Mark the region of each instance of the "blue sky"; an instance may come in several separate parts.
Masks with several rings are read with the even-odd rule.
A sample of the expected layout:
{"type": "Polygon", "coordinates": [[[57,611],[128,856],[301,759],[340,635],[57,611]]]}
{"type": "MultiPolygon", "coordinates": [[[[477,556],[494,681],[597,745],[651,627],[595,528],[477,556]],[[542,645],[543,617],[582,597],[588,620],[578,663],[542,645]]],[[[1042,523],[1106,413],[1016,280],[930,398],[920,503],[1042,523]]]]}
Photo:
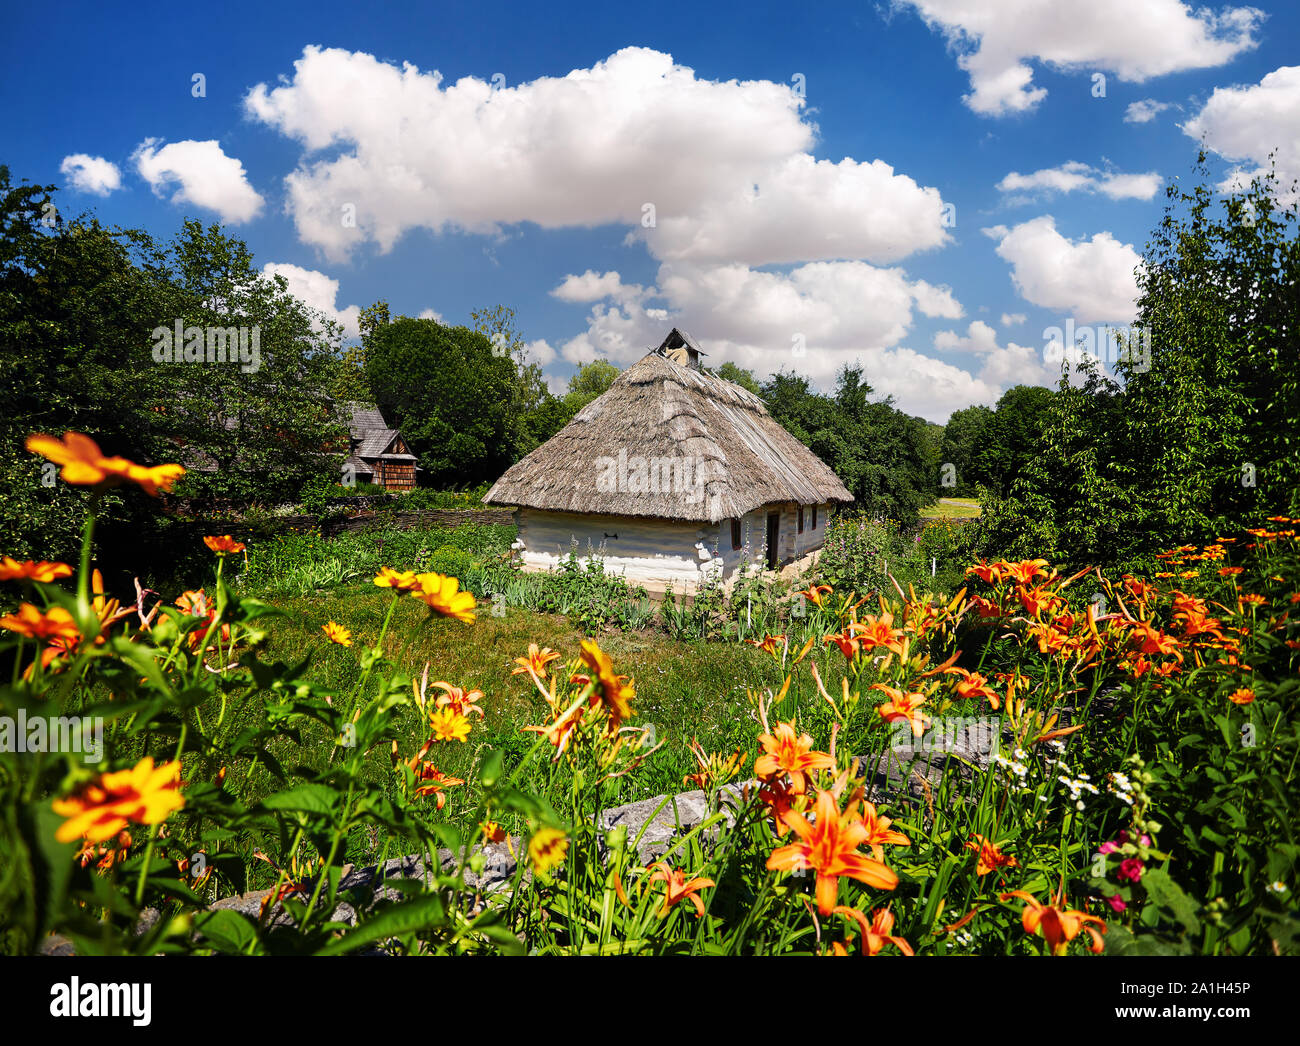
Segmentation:
{"type": "Polygon", "coordinates": [[[1190,176],[1199,140],[1212,149],[1212,176],[1222,188],[1259,167],[1272,150],[1287,181],[1300,175],[1300,15],[1287,3],[1198,9],[1174,0],[1095,0],[1087,5],[1034,1],[915,0],[890,4],[566,5],[142,4],[116,11],[74,2],[42,14],[42,32],[0,40],[0,90],[5,112],[1,159],[17,178],[61,185],[60,209],[170,237],[186,215],[224,223],[303,298],[354,331],[356,309],[383,297],[396,312],[468,324],[471,309],[503,303],[516,309],[521,332],[557,390],[580,362],[602,356],[626,367],[678,324],[698,338],[714,366],[729,359],[763,374],[794,368],[828,388],[842,364],[859,361],[876,390],[935,422],[1020,382],[1053,383],[1049,328],[1132,321],[1135,264],[1164,206],[1164,185],[1190,176]]]}

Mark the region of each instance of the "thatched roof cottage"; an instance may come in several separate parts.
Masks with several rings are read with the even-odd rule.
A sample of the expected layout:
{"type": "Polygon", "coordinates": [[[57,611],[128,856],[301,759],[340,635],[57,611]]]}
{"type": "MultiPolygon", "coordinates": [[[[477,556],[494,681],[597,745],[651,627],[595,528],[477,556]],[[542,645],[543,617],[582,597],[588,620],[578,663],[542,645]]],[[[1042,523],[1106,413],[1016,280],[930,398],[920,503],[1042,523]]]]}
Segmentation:
{"type": "Polygon", "coordinates": [[[485,495],[485,503],[516,506],[517,543],[525,570],[553,569],[573,548],[580,558],[601,554],[607,571],[623,575],[631,582],[659,588],[671,582],[677,591],[690,591],[711,575],[729,578],[743,562],[773,570],[822,546],[829,507],[854,500],[833,471],[775,421],[757,395],[699,369],[700,350],[688,336],[675,328],[660,346],[621,374],[605,393],[580,410],[567,427],[510,468],[485,495]]]}

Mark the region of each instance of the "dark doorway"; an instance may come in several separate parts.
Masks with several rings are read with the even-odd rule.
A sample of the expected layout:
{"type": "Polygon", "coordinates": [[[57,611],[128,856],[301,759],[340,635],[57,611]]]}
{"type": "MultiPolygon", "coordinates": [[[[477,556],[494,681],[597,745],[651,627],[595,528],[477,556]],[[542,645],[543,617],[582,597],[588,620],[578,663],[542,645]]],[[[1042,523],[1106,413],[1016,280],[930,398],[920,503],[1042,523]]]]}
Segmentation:
{"type": "Polygon", "coordinates": [[[780,525],[780,513],[769,513],[767,517],[766,558],[767,569],[776,570],[778,566],[778,548],[780,525]]]}

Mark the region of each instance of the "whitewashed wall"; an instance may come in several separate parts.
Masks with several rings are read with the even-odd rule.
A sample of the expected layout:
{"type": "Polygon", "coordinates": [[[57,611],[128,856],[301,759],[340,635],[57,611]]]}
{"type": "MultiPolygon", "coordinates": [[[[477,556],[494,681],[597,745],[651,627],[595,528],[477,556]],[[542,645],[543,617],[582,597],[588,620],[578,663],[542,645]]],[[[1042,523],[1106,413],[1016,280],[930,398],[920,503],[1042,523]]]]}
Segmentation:
{"type": "Polygon", "coordinates": [[[690,591],[711,573],[730,578],[746,560],[752,570],[766,567],[766,521],[769,511],[781,512],[777,562],[782,566],[823,546],[829,506],[819,504],[817,526],[811,526],[811,506],[804,506],[804,532],[797,533],[797,505],[788,503],[777,506],[765,506],[746,514],[741,521],[741,549],[733,551],[730,519],[714,525],[641,518],[560,513],[524,508],[516,509],[520,561],[526,571],[554,571],[573,549],[584,564],[592,555],[602,555],[606,572],[623,576],[631,583],[662,588],[671,582],[676,592],[690,591]]]}
{"type": "Polygon", "coordinates": [[[708,547],[719,563],[722,577],[730,577],[746,563],[752,568],[763,569],[766,564],[766,521],[769,511],[779,511],[781,516],[778,544],[778,565],[784,565],[822,547],[824,543],[829,505],[818,505],[817,527],[812,527],[811,506],[804,506],[804,531],[798,533],[797,504],[786,503],[778,506],[765,506],[746,514],[741,520],[741,550],[732,550],[731,520],[723,520],[710,534],[708,547]]]}
{"type": "Polygon", "coordinates": [[[641,518],[545,512],[521,507],[516,512],[517,539],[522,546],[521,563],[526,570],[544,571],[556,569],[572,548],[583,563],[594,555],[602,555],[606,572],[626,577],[630,583],[661,587],[671,582],[678,593],[696,584],[706,563],[696,545],[703,544],[705,553],[711,556],[717,528],[699,524],[641,518]]]}

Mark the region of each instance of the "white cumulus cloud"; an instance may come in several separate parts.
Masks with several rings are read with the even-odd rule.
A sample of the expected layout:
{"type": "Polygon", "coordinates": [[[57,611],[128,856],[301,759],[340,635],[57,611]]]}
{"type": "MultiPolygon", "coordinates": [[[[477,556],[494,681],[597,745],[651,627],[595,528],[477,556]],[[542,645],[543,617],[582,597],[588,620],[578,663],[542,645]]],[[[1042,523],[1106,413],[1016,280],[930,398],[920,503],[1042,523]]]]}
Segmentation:
{"type": "Polygon", "coordinates": [[[158,195],[173,185],[177,187],[171,199],[177,203],[190,203],[216,213],[225,222],[237,224],[249,221],[259,213],[264,202],[248,181],[241,161],[225,154],[219,142],[187,140],[160,146],[160,139],[149,138],[142,142],[133,155],[137,172],[158,195]]]}
{"type": "Polygon", "coordinates": [[[810,154],[816,127],[805,118],[803,98],[788,84],[765,81],[709,81],[655,49],[627,47],[585,69],[498,88],[473,76],[445,85],[441,74],[406,63],[399,68],[365,53],[309,46],[280,85],[257,84],[244,99],[249,116],[302,143],[305,157],[286,179],[288,209],[303,240],[338,258],[369,241],[385,251],[413,228],[493,233],[521,221],[552,228],[622,224],[662,260],[758,265],[847,258],[889,261],[947,242],[939,191],[921,186],[882,161],[817,161],[810,154]]]}
{"type": "Polygon", "coordinates": [[[1144,99],[1128,104],[1123,122],[1141,124],[1153,121],[1159,113],[1171,107],[1169,103],[1160,102],[1153,99],[1144,99]]]}
{"type": "Polygon", "coordinates": [[[894,0],[895,8],[914,8],[931,28],[941,31],[970,79],[972,91],[963,99],[974,112],[995,116],[1032,110],[1046,97],[1047,89],[1033,85],[1034,61],[1066,72],[1104,72],[1134,84],[1175,72],[1221,66],[1258,44],[1255,33],[1265,16],[1259,9],[1241,6],[1214,11],[1175,0],[1094,0],[1066,4],[1055,0],[1017,0],[993,4],[985,0],[894,0]]]}
{"type": "Polygon", "coordinates": [[[1106,231],[1074,243],[1057,231],[1053,217],[1049,215],[1036,218],[1009,229],[991,230],[998,241],[996,253],[1012,266],[1012,279],[1020,295],[1032,304],[1063,311],[1081,323],[1097,320],[1132,321],[1138,292],[1135,271],[1142,259],[1131,245],[1120,242],[1106,231]]]}
{"type": "Polygon", "coordinates": [[[263,274],[269,277],[282,276],[287,282],[289,294],[343,326],[345,341],[359,338],[359,319],[360,309],[359,305],[338,306],[339,281],[321,272],[286,263],[266,263],[263,267],[263,274]]]}
{"type": "Polygon", "coordinates": [[[1102,194],[1112,199],[1130,198],[1148,200],[1154,196],[1162,184],[1161,176],[1153,172],[1133,174],[1103,171],[1078,161],[1070,161],[1053,168],[1044,168],[1026,175],[1011,171],[996,186],[1001,192],[1062,193],[1077,191],[1102,194]]]}
{"type": "Polygon", "coordinates": [[[1276,153],[1276,166],[1284,194],[1290,189],[1293,180],[1300,177],[1300,65],[1280,67],[1264,76],[1257,85],[1217,88],[1200,111],[1181,127],[1187,135],[1206,142],[1211,149],[1230,160],[1250,162],[1254,169],[1237,168],[1220,188],[1226,191],[1250,180],[1251,176],[1266,169],[1269,153],[1276,153]]]}
{"type": "Polygon", "coordinates": [[[60,164],[60,172],[68,178],[73,188],[79,191],[101,196],[106,196],[121,187],[121,173],[117,166],[104,158],[92,156],[83,153],[67,155],[60,164]]]}

